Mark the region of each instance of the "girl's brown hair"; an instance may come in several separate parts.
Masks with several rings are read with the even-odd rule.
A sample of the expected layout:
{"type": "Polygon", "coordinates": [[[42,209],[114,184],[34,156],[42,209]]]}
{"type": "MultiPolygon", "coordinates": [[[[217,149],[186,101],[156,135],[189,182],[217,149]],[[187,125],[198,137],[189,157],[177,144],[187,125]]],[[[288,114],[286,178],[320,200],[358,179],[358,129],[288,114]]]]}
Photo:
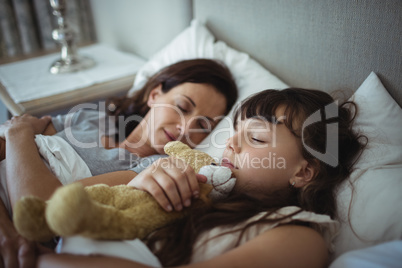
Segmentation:
{"type": "Polygon", "coordinates": [[[318,111],[323,115],[326,107],[334,103],[334,99],[328,94],[322,91],[297,88],[290,88],[282,90],[266,90],[258,93],[246,99],[236,111],[234,116],[236,125],[236,120],[254,117],[263,118],[274,123],[275,113],[280,106],[285,108],[285,117],[284,124],[300,141],[301,150],[304,158],[315,168],[315,176],[310,183],[301,188],[290,187],[267,194],[262,200],[240,194],[233,194],[223,201],[218,202],[207,208],[198,208],[190,211],[189,216],[155,232],[149,237],[148,244],[164,265],[175,265],[187,263],[191,260],[192,248],[199,234],[218,226],[233,226],[255,215],[260,212],[267,211],[266,217],[250,224],[241,230],[240,240],[243,233],[252,225],[259,223],[280,221],[281,219],[269,220],[269,215],[282,207],[293,205],[298,206],[303,210],[329,215],[333,218],[337,218],[335,192],[337,186],[349,176],[367,141],[365,137],[356,133],[352,129],[352,124],[357,111],[356,105],[352,102],[346,102],[335,106],[337,116],[332,118],[330,122],[320,120],[302,129],[303,123],[309,116],[318,111]],[[335,167],[319,160],[308,151],[305,146],[308,146],[319,152],[326,153],[327,124],[336,122],[338,127],[338,162],[335,167]],[[155,244],[160,243],[156,251],[155,244]],[[360,140],[364,137],[364,142],[360,140]]]}
{"type": "MultiPolygon", "coordinates": [[[[222,63],[218,61],[209,59],[194,59],[192,60],[185,60],[175,63],[164,68],[152,76],[142,88],[134,93],[132,97],[120,97],[111,98],[106,102],[108,115],[121,116],[125,119],[130,116],[137,115],[143,118],[149,110],[147,102],[150,92],[155,88],[160,85],[162,86],[162,92],[166,93],[173,88],[181,84],[186,82],[212,85],[215,89],[225,97],[226,101],[225,115],[229,112],[238,97],[238,92],[236,84],[228,68],[222,63]]],[[[140,120],[126,122],[124,133],[125,137],[115,137],[118,139],[123,139],[129,135],[138,124],[140,120]]],[[[120,120],[116,120],[117,129],[121,130],[118,125],[120,120]]]]}

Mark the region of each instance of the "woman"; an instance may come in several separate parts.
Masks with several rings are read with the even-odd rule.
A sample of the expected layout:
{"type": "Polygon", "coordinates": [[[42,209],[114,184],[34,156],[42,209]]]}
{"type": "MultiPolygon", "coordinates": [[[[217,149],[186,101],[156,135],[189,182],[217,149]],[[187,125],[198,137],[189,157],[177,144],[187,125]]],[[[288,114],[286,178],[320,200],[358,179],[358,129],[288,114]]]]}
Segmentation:
{"type": "MultiPolygon", "coordinates": [[[[132,98],[120,102],[113,101],[108,105],[113,112],[117,126],[115,129],[102,129],[99,113],[95,111],[80,111],[71,116],[52,118],[52,122],[49,126],[50,117],[44,117],[39,119],[27,116],[16,117],[6,123],[3,128],[7,145],[6,165],[8,190],[12,205],[24,195],[34,195],[47,199],[60,184],[41,159],[34,141],[34,134],[43,133],[62,136],[81,156],[89,166],[92,174],[102,174],[82,180],[82,184],[89,185],[100,183],[114,185],[127,183],[143,168],[139,165],[143,158],[156,154],[163,154],[163,147],[168,141],[179,140],[193,147],[200,142],[232,107],[237,97],[237,88],[229,70],[221,64],[212,60],[199,59],[184,61],[168,66],[150,78],[144,87],[132,98]],[[35,180],[29,174],[35,174],[35,180]]],[[[2,254],[8,250],[1,247],[2,254]]]]}
{"type": "MultiPolygon", "coordinates": [[[[228,199],[215,203],[212,207],[205,210],[193,210],[189,217],[150,234],[146,242],[151,250],[156,254],[164,266],[199,267],[326,267],[328,263],[329,242],[321,231],[325,225],[334,227],[337,223],[329,218],[336,218],[335,188],[351,174],[354,164],[365,145],[358,140],[363,137],[352,131],[353,113],[347,108],[354,103],[345,103],[337,107],[329,95],[320,91],[292,88],[280,91],[269,90],[256,94],[244,102],[236,114],[234,123],[235,133],[228,141],[221,165],[229,167],[237,179],[236,186],[228,199]],[[333,165],[317,154],[312,154],[310,148],[320,152],[326,152],[327,129],[327,122],[319,122],[305,126],[304,122],[316,111],[324,111],[326,107],[335,108],[337,113],[338,134],[330,139],[339,141],[337,164],[333,165]],[[272,156],[278,160],[275,165],[268,161],[272,156]]],[[[169,157],[159,160],[132,180],[129,185],[148,191],[165,207],[166,198],[172,200],[186,193],[179,185],[190,180],[196,181],[195,174],[169,157]],[[155,191],[155,187],[159,188],[163,192],[155,191]],[[177,183],[171,184],[172,179],[177,183]]],[[[117,258],[98,256],[87,257],[68,255],[46,254],[39,259],[39,267],[148,267],[144,265],[117,258]]]]}

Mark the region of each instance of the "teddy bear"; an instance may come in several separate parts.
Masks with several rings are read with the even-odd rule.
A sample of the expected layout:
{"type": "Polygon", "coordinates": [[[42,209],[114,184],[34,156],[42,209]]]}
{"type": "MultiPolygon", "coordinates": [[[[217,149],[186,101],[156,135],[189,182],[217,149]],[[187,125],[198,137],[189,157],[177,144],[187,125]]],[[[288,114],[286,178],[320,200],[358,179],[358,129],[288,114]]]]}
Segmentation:
{"type": "Polygon", "coordinates": [[[193,208],[199,206],[209,206],[213,201],[225,198],[234,186],[237,179],[232,178],[231,170],[227,167],[217,166],[213,158],[206,153],[193,149],[178,140],[166,144],[164,148],[167,155],[183,160],[193,168],[195,172],[207,176],[207,184],[200,183],[200,198],[193,201],[191,206],[180,211],[166,212],[149,193],[134,188],[126,185],[110,186],[103,184],[84,187],[79,183],[74,183],[58,188],[47,202],[36,197],[30,196],[24,197],[16,203],[13,215],[14,224],[18,232],[24,237],[32,241],[45,242],[56,236],[68,237],[76,235],[94,239],[105,239],[109,240],[143,238],[153,231],[183,217],[193,208]]]}

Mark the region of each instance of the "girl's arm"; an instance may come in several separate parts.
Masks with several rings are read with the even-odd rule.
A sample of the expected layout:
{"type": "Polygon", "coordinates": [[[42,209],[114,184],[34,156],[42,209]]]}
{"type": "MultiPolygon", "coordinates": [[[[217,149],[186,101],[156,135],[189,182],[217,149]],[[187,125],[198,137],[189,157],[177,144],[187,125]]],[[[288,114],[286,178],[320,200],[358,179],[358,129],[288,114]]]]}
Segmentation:
{"type": "MultiPolygon", "coordinates": [[[[199,268],[208,267],[214,268],[227,267],[304,267],[308,268],[321,267],[327,267],[328,263],[328,255],[326,245],[321,235],[312,229],[307,227],[291,225],[286,225],[275,228],[260,235],[241,246],[219,256],[207,261],[179,267],[199,268]]],[[[38,267],[97,267],[110,267],[114,266],[122,268],[135,267],[149,267],[123,259],[101,256],[95,256],[91,257],[85,256],[64,255],[50,254],[41,256],[38,263],[38,267]]]]}

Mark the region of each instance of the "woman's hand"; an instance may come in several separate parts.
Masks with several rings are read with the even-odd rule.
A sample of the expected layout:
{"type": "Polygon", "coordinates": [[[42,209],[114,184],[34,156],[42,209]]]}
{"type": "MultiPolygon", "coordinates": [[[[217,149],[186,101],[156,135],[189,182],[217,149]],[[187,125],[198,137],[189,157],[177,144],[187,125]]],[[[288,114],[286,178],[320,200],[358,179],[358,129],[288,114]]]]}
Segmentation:
{"type": "Polygon", "coordinates": [[[173,209],[179,211],[186,207],[190,206],[192,197],[197,198],[199,197],[199,187],[198,182],[206,183],[206,177],[195,173],[193,169],[182,160],[172,157],[158,159],[149,167],[140,173],[132,180],[127,184],[138,189],[146,191],[151,194],[162,207],[167,211],[172,211],[173,209]]]}
{"type": "Polygon", "coordinates": [[[1,125],[0,126],[0,137],[4,138],[6,134],[7,131],[13,128],[21,128],[28,129],[32,130],[33,134],[42,134],[47,127],[48,125],[51,121],[51,117],[49,116],[44,116],[40,118],[35,117],[27,114],[25,114],[21,116],[13,116],[12,118],[1,125]]]}

